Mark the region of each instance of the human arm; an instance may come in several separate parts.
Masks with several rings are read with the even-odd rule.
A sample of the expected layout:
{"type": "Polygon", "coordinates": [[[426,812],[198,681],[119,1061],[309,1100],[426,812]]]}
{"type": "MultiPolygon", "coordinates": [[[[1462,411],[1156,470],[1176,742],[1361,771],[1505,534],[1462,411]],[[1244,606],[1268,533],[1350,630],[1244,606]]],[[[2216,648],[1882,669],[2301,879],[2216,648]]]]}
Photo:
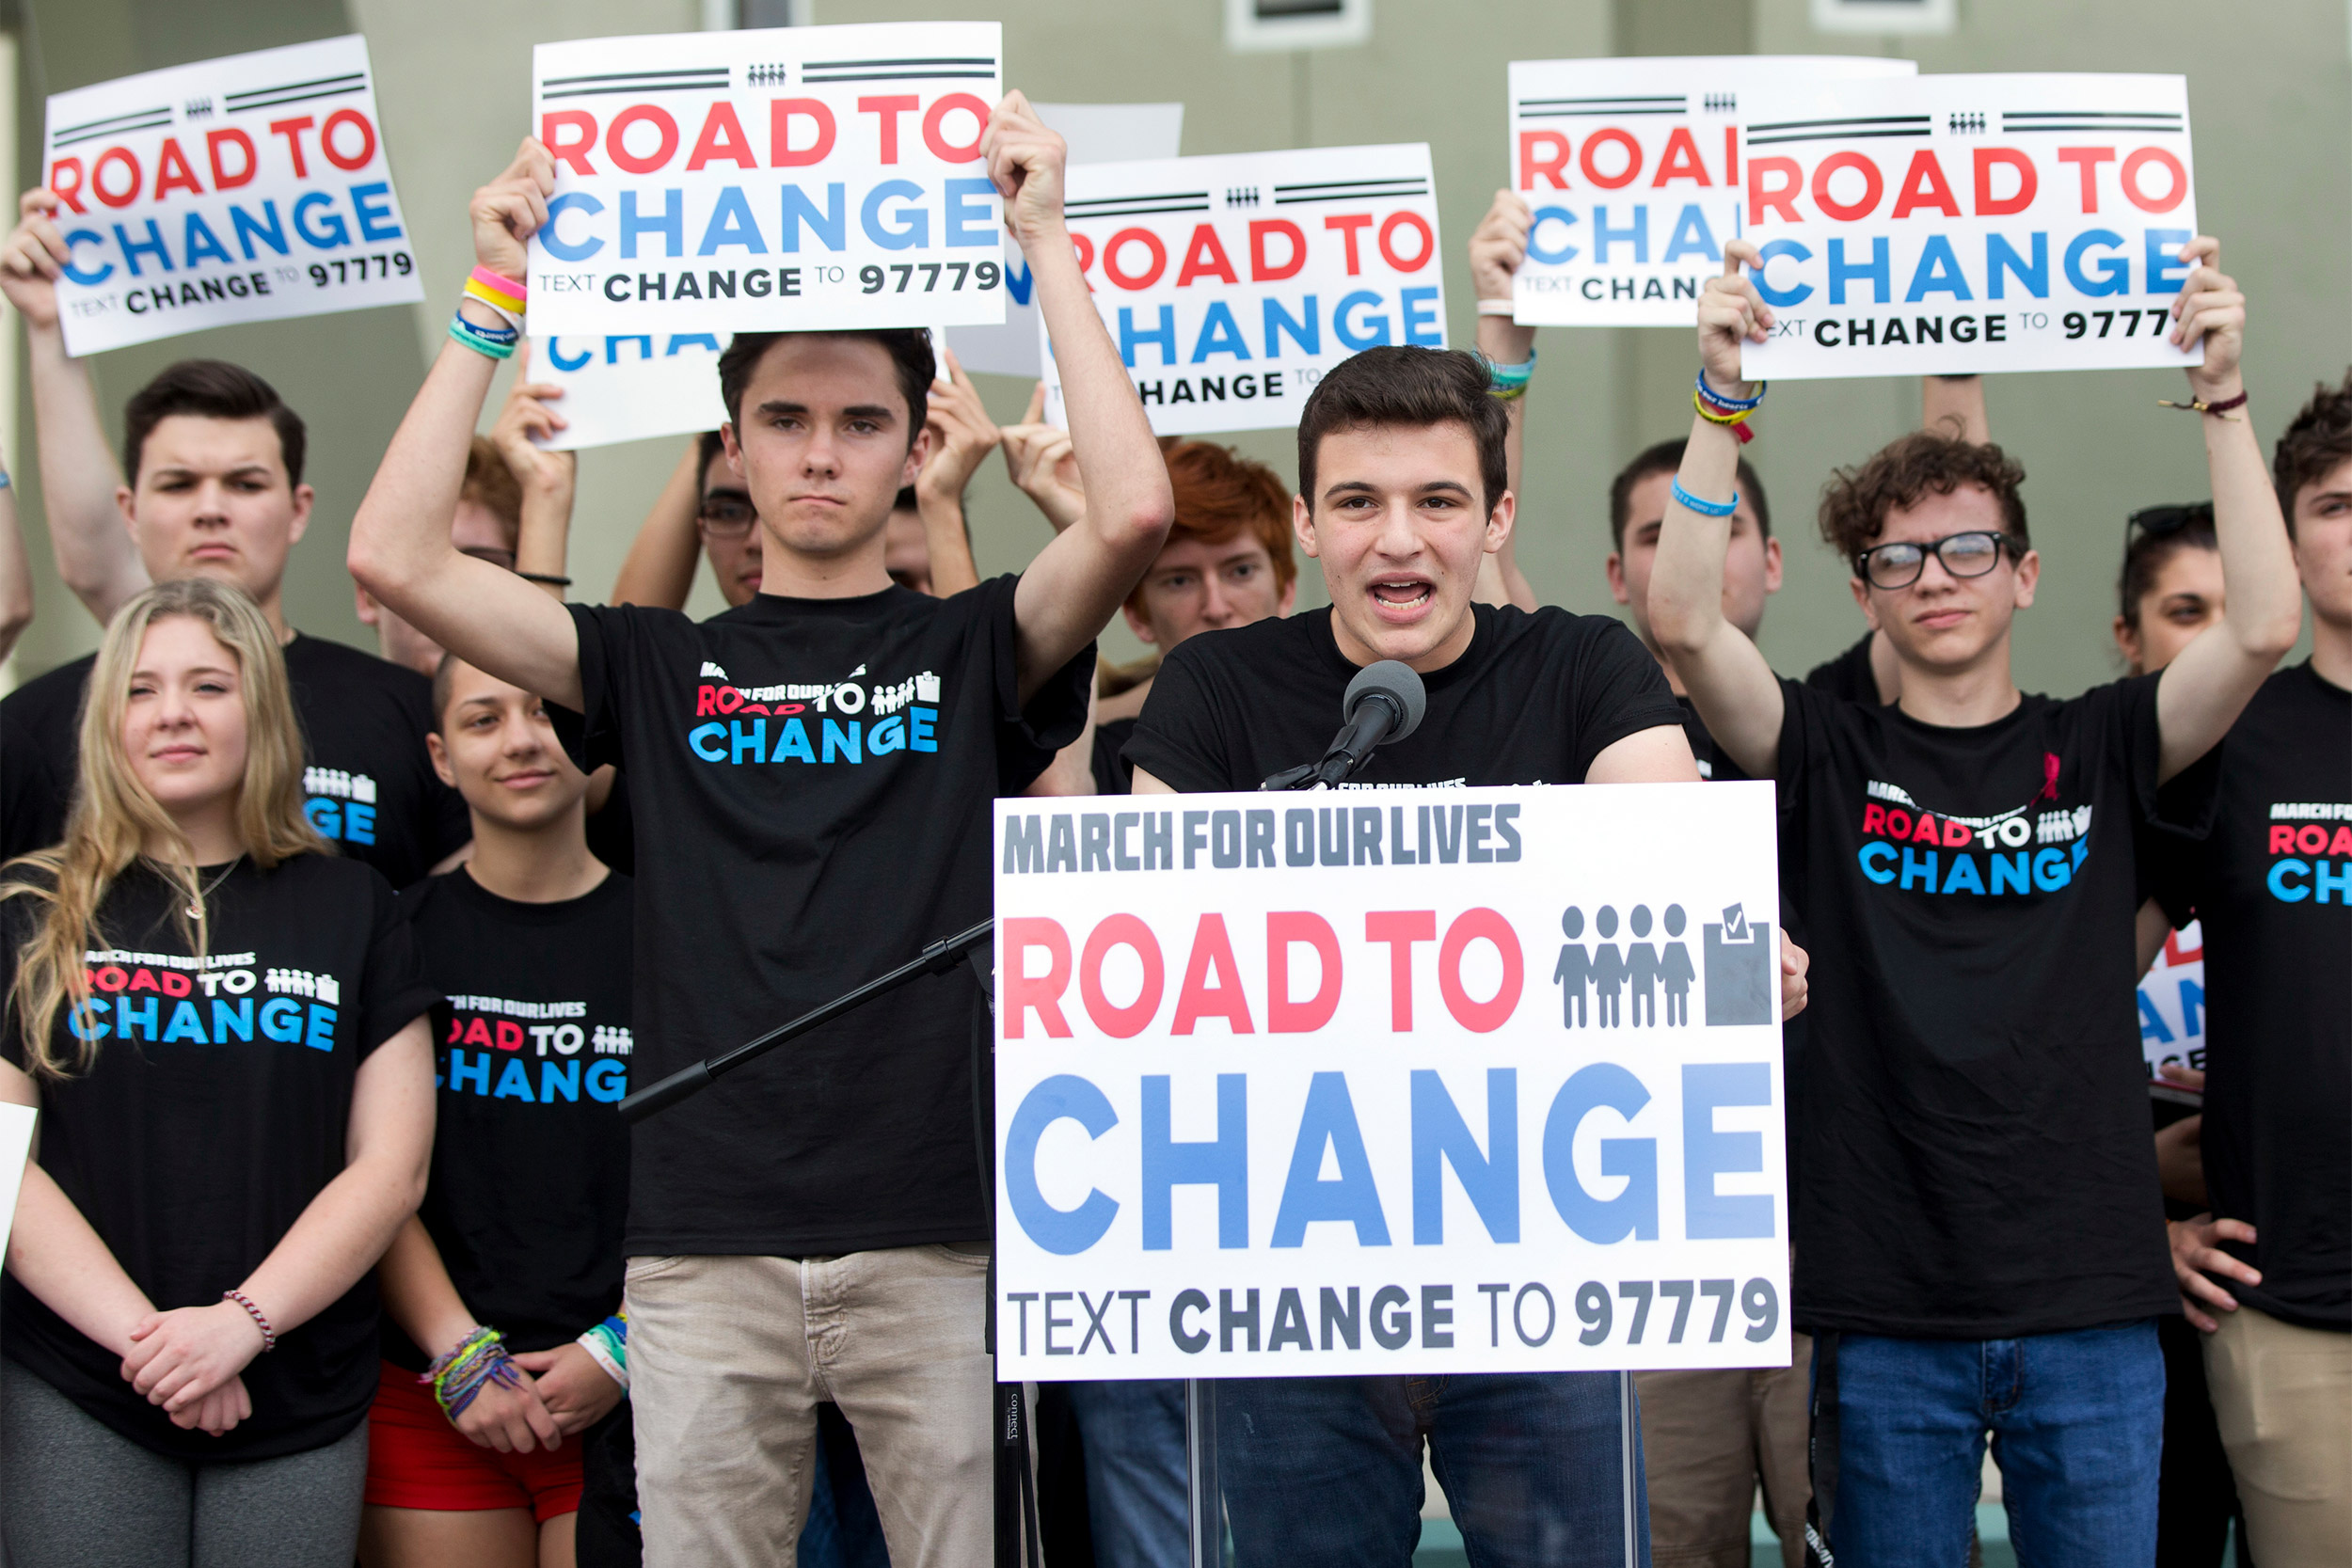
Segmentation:
{"type": "MultiPolygon", "coordinates": [[[[423,1196],[434,1125],[434,1068],[428,1019],[419,1016],[369,1053],[356,1072],[346,1130],[344,1168],[319,1191],[252,1274],[238,1287],[280,1335],[303,1324],[343,1295],[383,1256],[396,1230],[414,1212],[423,1196]]],[[[243,1370],[264,1348],[260,1327],[241,1305],[227,1301],[150,1314],[132,1324],[123,1370],[137,1391],[170,1414],[193,1406],[243,1370]]]]}
{"type": "MultiPolygon", "coordinates": [[[[432,1239],[421,1220],[412,1214],[401,1225],[376,1269],[385,1310],[417,1347],[436,1359],[461,1345],[478,1325],[461,1298],[432,1239]]],[[[487,1382],[452,1424],[473,1443],[501,1452],[530,1452],[541,1443],[551,1449],[560,1446],[561,1427],[528,1377],[516,1386],[487,1382]]]]}
{"type": "MultiPolygon", "coordinates": [[[[2300,583],[2269,468],[2243,407],[2233,414],[2192,414],[2202,429],[2211,479],[2215,526],[2226,594],[2221,612],[2162,671],[2156,691],[2160,784],[2183,771],[2218,742],[2299,634],[2302,607],[2300,583]]],[[[2185,348],[2203,342],[2204,363],[2186,372],[2194,401],[2210,404],[2239,397],[2246,313],[2243,295],[2219,269],[2218,242],[2201,235],[2181,247],[2180,260],[2197,263],[2174,302],[2171,341],[2185,348]]]]}
{"type": "Polygon", "coordinates": [[[1124,367],[1095,309],[1063,219],[1062,191],[1066,149],[1061,138],[1037,119],[1024,96],[1014,91],[993,113],[982,142],[989,174],[1005,201],[1006,218],[1033,272],[1035,293],[1059,369],[1074,458],[1089,478],[1085,517],[1056,537],[1024,573],[1015,594],[1019,696],[1024,703],[1100,633],[1162,546],[1173,517],[1173,495],[1153,434],[1124,367]]]}
{"type": "MultiPolygon", "coordinates": [[[[1470,258],[1474,292],[1481,308],[1476,325],[1477,350],[1495,365],[1525,364],[1534,352],[1536,328],[1517,324],[1509,314],[1488,314],[1485,308],[1489,301],[1509,303],[1514,297],[1513,277],[1524,260],[1531,221],[1527,201],[1513,190],[1498,190],[1489,209],[1470,239],[1470,258]]],[[[1475,596],[1480,602],[1513,605],[1533,612],[1541,602],[1516,562],[1516,530],[1499,550],[1482,561],[1475,596]]],[[[1507,420],[1505,441],[1507,488],[1516,495],[1520,491],[1523,463],[1526,394],[1503,403],[1507,420]]]]}
{"type": "MultiPolygon", "coordinates": [[[[568,534],[576,494],[577,454],[569,451],[551,451],[541,445],[567,423],[550,402],[563,397],[564,388],[552,383],[529,383],[529,342],[518,351],[516,381],[491,432],[491,439],[517,483],[522,496],[515,570],[528,580],[566,577],[568,534]]],[[[560,603],[566,597],[563,582],[534,582],[560,603]]]]}
{"type": "Polygon", "coordinates": [[[35,607],[28,562],[19,527],[13,484],[0,491],[0,659],[6,658],[31,622],[35,607]]]}
{"type": "MultiPolygon", "coordinates": [[[[1668,501],[1650,578],[1648,610],[1651,630],[1718,745],[1752,779],[1774,777],[1786,702],[1778,681],[1755,643],[1722,613],[1722,591],[1732,518],[1703,516],[1677,500],[1668,501]]],[[[1698,310],[1702,366],[1710,387],[1727,398],[1745,399],[1756,395],[1754,384],[1739,378],[1741,343],[1765,341],[1773,317],[1741,266],[1756,259],[1754,245],[1735,239],[1725,246],[1724,273],[1709,279],[1698,310]]],[[[1677,481],[1681,489],[1707,501],[1725,501],[1735,493],[1739,443],[1733,431],[1695,414],[1677,481]]]]}
{"type": "Polygon", "coordinates": [[[1036,387],[1022,422],[1000,431],[1009,475],[1017,487],[1033,499],[1057,536],[1084,518],[1086,502],[1083,480],[1073,456],[1069,432],[1043,421],[1044,386],[1041,381],[1036,387]]]}
{"type": "Polygon", "coordinates": [[[1978,445],[1988,444],[1992,438],[1981,375],[1950,376],[1930,375],[1922,380],[1922,430],[1978,445]]]}
{"type": "Polygon", "coordinates": [[[597,1422],[618,1403],[625,1391],[583,1347],[575,1341],[539,1352],[516,1353],[511,1359],[532,1377],[534,1390],[564,1435],[574,1435],[597,1422]]]}
{"type": "Polygon", "coordinates": [[[997,446],[1001,433],[988,415],[977,390],[951,351],[945,352],[945,375],[933,383],[929,395],[928,423],[935,435],[932,449],[914,483],[935,594],[944,598],[977,585],[977,579],[962,504],[963,492],[987,453],[997,446]]]}
{"type": "Polygon", "coordinates": [[[72,255],[55,220],[59,200],[46,189],[36,188],[21,197],[19,224],[0,248],[0,292],[24,320],[43,507],[58,576],[102,625],[151,581],[127,526],[119,497],[128,495],[120,468],[107,441],[87,362],[67,356],[55,284],[72,255]]]}
{"type": "Polygon", "coordinates": [[[686,449],[630,546],[617,577],[611,600],[613,605],[639,604],[682,610],[690,594],[702,546],[696,518],[700,503],[700,439],[689,439],[686,449]]]}
{"type": "MultiPolygon", "coordinates": [[[[352,525],[347,566],[364,588],[427,636],[469,663],[565,707],[580,708],[582,699],[577,628],[565,608],[511,572],[458,552],[449,533],[469,448],[497,362],[453,341],[446,341],[389,446],[352,525]]],[[[476,257],[489,270],[513,278],[526,272],[526,241],[544,219],[553,176],[550,159],[537,140],[527,137],[514,162],[497,181],[475,193],[470,208],[476,257]]],[[[469,299],[459,309],[486,327],[499,325],[487,309],[469,299]]]]}
{"type": "Polygon", "coordinates": [[[2261,1272],[2220,1248],[2219,1242],[2233,1241],[2250,1245],[2257,1242],[2256,1228],[2239,1220],[2215,1218],[2208,1212],[2189,1220],[2168,1222],[2167,1230],[2184,1315],[2196,1328],[2210,1334],[2220,1327],[2212,1311],[2233,1312],[2239,1307],[2234,1296],[2209,1275],[2217,1275],[2246,1285],[2260,1286],[2261,1272]]]}

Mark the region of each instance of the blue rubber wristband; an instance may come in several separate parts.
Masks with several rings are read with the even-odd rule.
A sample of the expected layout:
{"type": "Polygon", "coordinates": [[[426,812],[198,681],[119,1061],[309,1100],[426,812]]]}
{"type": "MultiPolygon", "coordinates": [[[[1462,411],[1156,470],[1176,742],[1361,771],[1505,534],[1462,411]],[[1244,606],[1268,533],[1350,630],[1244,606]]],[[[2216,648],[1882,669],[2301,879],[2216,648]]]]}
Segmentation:
{"type": "Polygon", "coordinates": [[[1769,387],[1769,383],[1759,384],[1756,396],[1743,400],[1731,398],[1716,391],[1706,382],[1703,368],[1695,379],[1695,388],[1701,397],[1718,407],[1732,411],[1752,410],[1759,406],[1769,387]]]}
{"type": "Polygon", "coordinates": [[[1698,515],[1715,518],[1730,517],[1735,512],[1739,503],[1736,490],[1731,499],[1720,502],[1708,501],[1695,496],[1683,487],[1677,476],[1671,483],[1671,495],[1674,500],[1698,515]]]}

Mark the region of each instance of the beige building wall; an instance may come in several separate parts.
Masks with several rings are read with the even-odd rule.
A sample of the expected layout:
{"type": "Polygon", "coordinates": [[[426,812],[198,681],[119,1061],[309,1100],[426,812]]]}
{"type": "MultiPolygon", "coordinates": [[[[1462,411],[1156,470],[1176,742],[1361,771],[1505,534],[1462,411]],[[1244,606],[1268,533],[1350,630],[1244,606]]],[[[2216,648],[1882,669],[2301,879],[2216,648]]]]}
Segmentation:
{"type": "MultiPolygon", "coordinates": [[[[1223,47],[1221,0],[810,1],[814,22],[989,18],[1005,22],[1009,82],[1044,100],[1184,99],[1187,153],[1397,140],[1430,141],[1438,175],[1451,341],[1469,344],[1473,324],[1463,245],[1504,171],[1504,66],[1512,56],[1741,52],[1912,54],[1927,71],[2140,70],[2187,73],[2199,156],[2201,214],[2252,298],[2251,416],[2267,442],[2317,378],[2337,379],[2352,355],[2344,244],[2352,234],[2352,39],[2339,0],[2277,0],[2235,9],[2223,28],[2185,0],[1964,0],[1953,37],[1899,41],[1814,33],[1803,0],[1378,0],[1369,45],[1304,55],[1232,55],[1223,47]]],[[[305,628],[367,645],[341,560],[350,516],[434,347],[469,255],[464,203],[526,131],[529,48],[544,39],[695,28],[726,0],[22,0],[18,134],[24,173],[37,156],[42,93],[138,70],[359,28],[369,35],[390,154],[431,297],[427,305],[206,334],[101,356],[94,368],[109,417],[137,382],[175,356],[206,352],[244,359],[273,379],[311,422],[320,515],[294,559],[288,608],[305,628]]],[[[2033,530],[2048,562],[2041,603],[2020,623],[2020,681],[2066,692],[2115,673],[2106,627],[2124,516],[2138,506],[2206,494],[2195,421],[2154,408],[2176,384],[2152,372],[1997,379],[1989,388],[1994,432],[2026,461],[2033,530]]],[[[1692,343],[1679,331],[1550,331],[1543,341],[1521,515],[1521,558],[1541,594],[1579,610],[1607,610],[1605,490],[1613,467],[1640,445],[1684,431],[1692,343]]],[[[1814,539],[1810,517],[1822,478],[1916,421],[1916,384],[1870,380],[1782,386],[1750,451],[1776,501],[1790,578],[1765,623],[1766,652],[1795,673],[1859,635],[1844,571],[1814,539]]],[[[679,444],[663,440],[585,453],[572,554],[579,595],[600,598],[679,444]]],[[[40,614],[18,658],[28,674],[93,645],[97,628],[48,578],[28,419],[7,432],[40,583],[40,614]]],[[[974,488],[971,513],[983,572],[1017,570],[1045,539],[1042,523],[991,464],[974,488]]],[[[1292,439],[1260,432],[1233,443],[1293,474],[1292,439]]],[[[1018,418],[1027,388],[990,376],[982,388],[998,419],[1018,418]]],[[[1125,657],[1136,645],[1116,627],[1105,650],[1125,657]]],[[[1323,602],[1311,569],[1301,604],[1323,602]]],[[[706,581],[695,607],[718,608],[706,581]]]]}

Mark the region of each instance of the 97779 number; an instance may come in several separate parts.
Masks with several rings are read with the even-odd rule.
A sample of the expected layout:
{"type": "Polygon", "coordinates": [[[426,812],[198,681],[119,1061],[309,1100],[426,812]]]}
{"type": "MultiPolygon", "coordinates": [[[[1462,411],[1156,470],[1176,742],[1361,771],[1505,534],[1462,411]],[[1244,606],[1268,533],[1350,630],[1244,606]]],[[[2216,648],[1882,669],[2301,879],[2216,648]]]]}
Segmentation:
{"type": "Polygon", "coordinates": [[[1577,1317],[1585,1325],[1578,1338],[1584,1346],[1597,1346],[1608,1340],[1616,1325],[1618,1300],[1630,1304],[1626,1344],[1643,1344],[1654,1305],[1662,1315],[1669,1305],[1673,1307],[1664,1342],[1681,1344],[1687,1333],[1705,1328],[1708,1343],[1722,1343],[1729,1327],[1735,1292],[1746,1323],[1742,1332],[1748,1341],[1760,1343],[1772,1338],[1779,1325],[1780,1307],[1775,1288],[1769,1279],[1758,1276],[1740,1287],[1731,1278],[1618,1281],[1613,1296],[1604,1282],[1588,1280],[1577,1290],[1574,1305],[1577,1317]]]}
{"type": "Polygon", "coordinates": [[[920,271],[925,277],[921,293],[937,292],[943,274],[953,273],[951,287],[945,292],[961,292],[969,279],[978,292],[996,288],[1001,275],[998,263],[988,261],[972,263],[959,261],[915,263],[866,264],[860,269],[859,277],[863,293],[869,294],[883,293],[890,274],[897,274],[897,286],[888,292],[906,293],[914,274],[920,271]]]}
{"type": "Polygon", "coordinates": [[[2161,307],[2143,309],[2103,309],[2091,311],[2068,311],[2061,317],[2065,336],[2069,341],[2082,339],[2090,330],[2090,321],[2095,319],[2099,326],[2094,337],[2106,340],[2120,320],[2122,330],[2113,335],[2123,338],[2132,337],[2143,315],[2147,320],[2147,338],[2160,336],[2169,316],[2169,309],[2161,307]]]}
{"type": "Polygon", "coordinates": [[[364,282],[371,277],[409,277],[414,270],[413,258],[405,250],[310,262],[308,272],[313,287],[322,288],[334,284],[364,282]]]}

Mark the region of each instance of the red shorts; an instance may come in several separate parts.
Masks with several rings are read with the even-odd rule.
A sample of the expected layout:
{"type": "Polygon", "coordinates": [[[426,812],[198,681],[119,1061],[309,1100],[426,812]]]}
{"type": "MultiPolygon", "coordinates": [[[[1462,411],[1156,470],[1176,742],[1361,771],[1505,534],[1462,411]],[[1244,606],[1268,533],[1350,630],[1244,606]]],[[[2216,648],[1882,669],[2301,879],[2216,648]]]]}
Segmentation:
{"type": "Polygon", "coordinates": [[[364,1500],[367,1505],[441,1512],[529,1508],[536,1524],[578,1511],[582,1488],[582,1454],[577,1439],[551,1452],[504,1453],[476,1444],[455,1429],[414,1373],[385,1361],[370,1416],[370,1446],[364,1500]]]}

